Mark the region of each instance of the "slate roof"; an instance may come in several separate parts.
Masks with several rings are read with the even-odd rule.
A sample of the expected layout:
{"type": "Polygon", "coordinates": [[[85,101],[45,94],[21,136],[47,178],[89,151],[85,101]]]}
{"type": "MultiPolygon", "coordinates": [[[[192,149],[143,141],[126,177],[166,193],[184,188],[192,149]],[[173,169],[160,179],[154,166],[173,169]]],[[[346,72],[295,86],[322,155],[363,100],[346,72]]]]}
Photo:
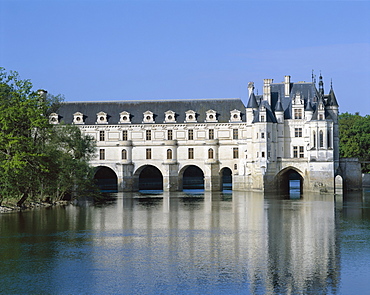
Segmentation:
{"type": "Polygon", "coordinates": [[[124,101],[110,101],[88,102],[67,102],[63,103],[57,112],[60,121],[69,124],[73,122],[73,114],[80,111],[84,116],[84,121],[86,125],[94,125],[96,121],[98,112],[102,111],[107,113],[108,120],[108,124],[115,125],[119,122],[121,112],[126,111],[130,113],[131,124],[141,124],[143,120],[143,113],[147,111],[153,112],[155,123],[162,124],[165,120],[165,112],[169,110],[176,112],[176,123],[184,123],[185,119],[185,112],[189,110],[195,111],[197,115],[197,122],[202,123],[206,120],[206,111],[211,110],[217,111],[217,118],[219,123],[227,123],[230,119],[230,111],[235,110],[241,111],[242,119],[245,122],[245,107],[240,98],[229,98],[225,99],[200,99],[178,100],[148,100],[132,101],[128,100],[124,101]]]}

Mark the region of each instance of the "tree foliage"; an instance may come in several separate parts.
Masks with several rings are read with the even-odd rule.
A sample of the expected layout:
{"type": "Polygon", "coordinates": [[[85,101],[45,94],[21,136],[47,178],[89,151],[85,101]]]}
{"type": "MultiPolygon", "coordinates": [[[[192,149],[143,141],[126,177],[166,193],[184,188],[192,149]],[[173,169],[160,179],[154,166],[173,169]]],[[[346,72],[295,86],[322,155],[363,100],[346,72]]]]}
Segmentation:
{"type": "Polygon", "coordinates": [[[94,154],[95,144],[92,138],[82,135],[78,127],[61,125],[55,126],[49,124],[49,114],[56,111],[62,101],[62,97],[42,94],[32,90],[32,83],[28,80],[21,80],[16,72],[6,73],[4,69],[0,68],[0,205],[3,198],[10,196],[20,198],[19,205],[23,203],[26,198],[40,196],[55,199],[63,197],[65,194],[92,188],[91,169],[88,164],[90,157],[94,154]]]}
{"type": "MultiPolygon", "coordinates": [[[[362,161],[370,161],[370,115],[362,116],[358,114],[342,113],[339,117],[340,146],[340,157],[355,157],[362,161]]],[[[365,174],[370,172],[370,164],[363,164],[362,169],[365,174]]]]}

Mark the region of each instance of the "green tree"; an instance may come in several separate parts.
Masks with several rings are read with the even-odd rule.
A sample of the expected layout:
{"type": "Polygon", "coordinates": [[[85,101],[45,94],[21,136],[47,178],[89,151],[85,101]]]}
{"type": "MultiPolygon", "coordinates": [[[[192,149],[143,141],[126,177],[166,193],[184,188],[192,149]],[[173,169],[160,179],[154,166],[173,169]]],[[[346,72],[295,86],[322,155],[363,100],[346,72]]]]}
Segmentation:
{"type": "MultiPolygon", "coordinates": [[[[356,114],[344,113],[339,116],[340,147],[340,157],[355,157],[362,161],[370,161],[370,115],[362,116],[356,114]]],[[[364,173],[370,173],[370,164],[365,164],[361,166],[364,173]]]]}
{"type": "Polygon", "coordinates": [[[0,204],[4,197],[19,197],[18,203],[20,207],[29,196],[33,197],[37,196],[59,198],[77,188],[79,191],[92,187],[91,169],[88,164],[89,159],[94,154],[95,144],[91,137],[82,135],[78,127],[68,126],[56,126],[49,124],[49,114],[56,111],[62,101],[62,96],[47,95],[33,91],[31,82],[27,80],[21,80],[16,72],[6,73],[4,69],[0,67],[0,204]]]}

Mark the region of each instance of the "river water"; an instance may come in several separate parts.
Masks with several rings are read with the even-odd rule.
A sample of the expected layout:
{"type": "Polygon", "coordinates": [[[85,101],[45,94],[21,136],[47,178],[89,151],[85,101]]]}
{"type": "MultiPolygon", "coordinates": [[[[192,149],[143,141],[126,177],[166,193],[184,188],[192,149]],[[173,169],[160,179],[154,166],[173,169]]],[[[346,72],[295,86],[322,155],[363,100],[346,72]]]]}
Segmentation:
{"type": "Polygon", "coordinates": [[[350,195],[346,198],[324,195],[306,195],[302,198],[284,200],[248,192],[224,193],[165,193],[161,195],[119,194],[106,204],[95,204],[84,200],[69,206],[0,215],[0,293],[9,294],[222,294],[370,294],[370,191],[362,195],[350,195]]]}

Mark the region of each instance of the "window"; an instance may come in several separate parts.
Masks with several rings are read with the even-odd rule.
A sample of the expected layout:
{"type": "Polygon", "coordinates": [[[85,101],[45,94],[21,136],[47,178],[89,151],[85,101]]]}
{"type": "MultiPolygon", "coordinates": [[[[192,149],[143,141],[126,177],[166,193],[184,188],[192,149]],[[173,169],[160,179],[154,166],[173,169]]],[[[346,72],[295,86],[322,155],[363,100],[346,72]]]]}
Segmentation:
{"type": "Polygon", "coordinates": [[[294,109],[294,119],[302,119],[302,109],[294,109]]]}
{"type": "Polygon", "coordinates": [[[261,120],[259,121],[264,122],[265,120],[265,116],[263,115],[261,115],[261,120]]]}
{"type": "Polygon", "coordinates": [[[239,155],[238,148],[233,148],[233,158],[235,159],[239,158],[239,155]]]}
{"type": "Polygon", "coordinates": [[[126,160],[127,158],[127,150],[125,149],[122,150],[122,154],[121,157],[122,155],[122,160],[126,160]]]}
{"type": "Polygon", "coordinates": [[[261,138],[264,139],[265,137],[265,133],[263,131],[261,134],[261,138]]]}
{"type": "Polygon", "coordinates": [[[294,158],[298,158],[298,146],[293,146],[293,156],[294,158]]]}
{"type": "Polygon", "coordinates": [[[149,148],[147,148],[146,151],[146,159],[151,159],[152,155],[151,149],[149,148]]]}
{"type": "Polygon", "coordinates": [[[99,140],[101,141],[105,141],[105,131],[99,131],[99,140]]]}
{"type": "Polygon", "coordinates": [[[319,120],[323,120],[323,114],[319,114],[319,120]]]}
{"type": "Polygon", "coordinates": [[[194,149],[193,148],[189,148],[188,151],[188,158],[190,159],[194,159],[194,149]]]}
{"type": "Polygon", "coordinates": [[[327,144],[328,148],[329,148],[333,147],[331,145],[331,131],[330,129],[327,133],[327,144]]]}
{"type": "Polygon", "coordinates": [[[317,132],[313,131],[313,147],[316,148],[316,133],[317,132]]]}
{"type": "Polygon", "coordinates": [[[169,149],[167,151],[167,159],[172,159],[172,151],[173,150],[169,149]]]}
{"type": "Polygon", "coordinates": [[[146,140],[151,140],[152,136],[151,138],[151,130],[146,130],[146,140]]]}
{"type": "Polygon", "coordinates": [[[105,149],[100,149],[99,152],[99,159],[101,160],[105,160],[105,149]]]}
{"type": "Polygon", "coordinates": [[[209,139],[214,139],[214,129],[209,129],[209,139]]]}
{"type": "Polygon", "coordinates": [[[191,129],[189,129],[188,132],[188,140],[193,140],[194,138],[193,130],[191,129]]]}
{"type": "Polygon", "coordinates": [[[323,138],[323,132],[321,129],[319,132],[319,146],[321,149],[324,145],[323,138]]]}
{"type": "Polygon", "coordinates": [[[208,151],[208,157],[209,159],[213,159],[214,157],[214,153],[213,149],[210,148],[208,151]]]}
{"type": "Polygon", "coordinates": [[[238,139],[238,129],[233,129],[233,138],[234,140],[238,139]]]}
{"type": "Polygon", "coordinates": [[[237,164],[234,164],[234,170],[237,170],[237,164]]]}
{"type": "Polygon", "coordinates": [[[122,139],[123,141],[127,141],[128,139],[128,131],[127,130],[123,130],[122,133],[122,139]]]}
{"type": "Polygon", "coordinates": [[[168,130],[167,133],[167,139],[169,140],[173,140],[173,130],[168,130]]]}
{"type": "Polygon", "coordinates": [[[266,157],[265,156],[265,152],[263,150],[262,154],[262,158],[266,157]]]}
{"type": "Polygon", "coordinates": [[[295,137],[302,137],[302,128],[295,128],[295,137]]]}
{"type": "Polygon", "coordinates": [[[299,148],[299,156],[300,158],[304,158],[304,148],[305,147],[301,146],[299,148]]]}

